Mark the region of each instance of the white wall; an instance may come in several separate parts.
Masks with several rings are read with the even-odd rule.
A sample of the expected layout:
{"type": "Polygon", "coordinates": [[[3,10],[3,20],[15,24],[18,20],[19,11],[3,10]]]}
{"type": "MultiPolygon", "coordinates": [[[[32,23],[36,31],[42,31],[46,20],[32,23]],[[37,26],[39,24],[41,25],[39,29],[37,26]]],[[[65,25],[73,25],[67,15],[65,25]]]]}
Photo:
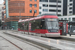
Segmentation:
{"type": "Polygon", "coordinates": [[[68,0],[67,7],[67,15],[72,15],[73,14],[73,2],[74,1],[70,2],[70,0],[68,0]],[[68,13],[71,11],[72,11],[72,13],[68,13]],[[72,9],[68,9],[71,8],[72,8],[72,9]],[[71,6],[70,4],[71,4],[72,4],[71,6]]]}
{"type": "MultiPolygon", "coordinates": [[[[50,1],[48,0],[48,2],[42,2],[39,3],[39,7],[41,7],[41,9],[39,9],[39,12],[41,12],[41,14],[48,13],[52,14],[56,14],[56,12],[49,12],[49,9],[56,10],[56,7],[49,7],[49,5],[56,5],[56,2],[49,2],[50,1]],[[48,7],[43,7],[43,4],[48,4],[48,7]],[[43,12],[43,9],[48,9],[48,12],[43,12]]],[[[57,13],[59,14],[62,15],[63,15],[63,0],[59,0],[62,2],[57,4],[62,6],[57,9],[62,11],[57,13]]]]}
{"type": "Polygon", "coordinates": [[[72,22],[74,20],[72,20],[74,17],[75,19],[75,15],[71,15],[73,16],[60,16],[57,18],[62,19],[62,17],[64,21],[66,17],[67,19],[68,21],[69,19],[67,18],[70,18],[72,22]]]}

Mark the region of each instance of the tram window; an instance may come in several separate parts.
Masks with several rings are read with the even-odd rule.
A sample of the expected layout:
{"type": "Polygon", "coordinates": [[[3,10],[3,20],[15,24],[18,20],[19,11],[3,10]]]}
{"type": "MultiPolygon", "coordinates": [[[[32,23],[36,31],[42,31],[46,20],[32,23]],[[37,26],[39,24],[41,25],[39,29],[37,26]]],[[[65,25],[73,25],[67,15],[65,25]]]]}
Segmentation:
{"type": "Polygon", "coordinates": [[[62,30],[63,27],[61,26],[58,28],[62,30]]]}
{"type": "Polygon", "coordinates": [[[25,30],[28,30],[28,26],[29,26],[27,21],[26,23],[25,21],[25,30]]]}
{"type": "Polygon", "coordinates": [[[18,24],[18,28],[20,28],[21,24],[19,22],[18,24]]]}
{"type": "Polygon", "coordinates": [[[24,23],[18,23],[18,27],[22,30],[24,29],[24,23]]]}
{"type": "Polygon", "coordinates": [[[40,29],[46,29],[45,22],[46,21],[41,21],[40,29]]]}
{"type": "Polygon", "coordinates": [[[75,32],[75,26],[72,26],[71,28],[71,32],[75,32]]]}
{"type": "Polygon", "coordinates": [[[32,22],[31,25],[31,29],[32,31],[35,30],[35,22],[32,22]]]}
{"type": "Polygon", "coordinates": [[[40,29],[41,19],[37,20],[36,21],[36,29],[40,29]]]}
{"type": "Polygon", "coordinates": [[[31,30],[34,31],[36,29],[46,29],[45,24],[45,20],[43,19],[38,19],[40,20],[35,20],[35,23],[33,20],[31,23],[31,30]]]}
{"type": "Polygon", "coordinates": [[[40,27],[41,19],[37,20],[34,21],[36,22],[32,22],[31,25],[31,29],[32,31],[36,29],[40,29],[40,27]]]}

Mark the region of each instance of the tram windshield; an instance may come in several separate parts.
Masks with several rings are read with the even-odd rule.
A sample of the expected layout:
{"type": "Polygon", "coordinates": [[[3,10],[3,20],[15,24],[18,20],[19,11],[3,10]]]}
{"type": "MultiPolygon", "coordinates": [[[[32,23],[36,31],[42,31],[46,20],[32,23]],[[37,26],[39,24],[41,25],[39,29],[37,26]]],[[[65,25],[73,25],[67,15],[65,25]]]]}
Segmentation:
{"type": "Polygon", "coordinates": [[[47,19],[47,28],[50,29],[59,29],[58,22],[58,20],[56,19],[47,19]]]}

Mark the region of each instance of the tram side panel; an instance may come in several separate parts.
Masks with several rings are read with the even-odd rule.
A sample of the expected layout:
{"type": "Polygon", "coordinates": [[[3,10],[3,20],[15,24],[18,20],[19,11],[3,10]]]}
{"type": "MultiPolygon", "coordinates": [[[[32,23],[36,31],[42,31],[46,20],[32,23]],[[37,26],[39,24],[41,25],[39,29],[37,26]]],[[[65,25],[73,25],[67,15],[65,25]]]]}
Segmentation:
{"type": "MultiPolygon", "coordinates": [[[[17,25],[19,25],[18,29],[19,27],[18,31],[24,31],[25,30],[25,32],[28,32],[28,28],[29,28],[29,32],[40,34],[44,35],[50,37],[48,36],[53,37],[59,37],[60,35],[59,29],[52,29],[48,30],[47,27],[46,29],[47,25],[45,22],[45,19],[41,19],[43,20],[39,19],[37,20],[33,20],[29,22],[29,25],[27,20],[25,23],[25,24],[24,26],[24,22],[21,22],[17,25]],[[24,28],[25,25],[25,29],[24,28]]],[[[56,21],[56,23],[57,25],[55,26],[59,25],[57,23],[59,21],[56,21]]],[[[52,22],[52,21],[51,20],[51,22],[52,22]]],[[[49,22],[48,21],[48,23],[49,23],[49,22]]],[[[54,23],[55,23],[55,22],[54,21],[54,23]]],[[[48,24],[48,26],[49,26],[49,25],[48,24]]],[[[51,26],[50,25],[50,27],[51,27],[51,26]]],[[[59,27],[58,26],[58,28],[59,28],[59,27]]]]}

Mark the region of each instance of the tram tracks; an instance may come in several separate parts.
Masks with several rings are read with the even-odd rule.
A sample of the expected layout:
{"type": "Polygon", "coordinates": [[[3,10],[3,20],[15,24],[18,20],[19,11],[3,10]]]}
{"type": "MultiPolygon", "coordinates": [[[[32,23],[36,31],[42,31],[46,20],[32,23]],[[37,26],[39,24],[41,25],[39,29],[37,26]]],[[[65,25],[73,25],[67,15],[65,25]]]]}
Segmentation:
{"type": "MultiPolygon", "coordinates": [[[[49,37],[52,39],[61,40],[65,41],[63,40],[68,41],[75,42],[75,40],[73,39],[68,38],[64,37],[54,37],[56,38],[49,37]]],[[[49,38],[47,37],[42,37],[45,38],[49,38]]],[[[15,32],[17,32],[16,30],[15,32]]]]}
{"type": "MultiPolygon", "coordinates": [[[[60,46],[55,48],[59,48],[59,49],[63,47],[65,47],[68,46],[68,48],[72,49],[71,48],[74,48],[74,47],[70,47],[70,46],[75,46],[75,42],[72,42],[72,41],[70,42],[68,40],[64,40],[63,38],[53,38],[52,40],[51,38],[47,38],[47,37],[38,37],[38,36],[31,36],[31,35],[21,34],[21,33],[13,33],[13,32],[8,32],[7,35],[9,34],[10,36],[14,36],[15,37],[16,36],[16,38],[20,38],[19,41],[23,41],[24,42],[25,41],[27,41],[37,45],[39,44],[39,46],[43,47],[43,48],[48,48],[48,46],[46,47],[46,44],[45,45],[43,43],[48,42],[49,44],[52,44],[52,45],[49,46],[49,47],[53,45],[54,48],[56,43],[56,46],[60,46]],[[38,41],[37,40],[35,41],[35,40],[33,40],[34,39],[42,40],[42,41],[38,41]],[[39,43],[43,41],[43,43],[39,43]],[[62,47],[60,47],[61,45],[62,47]],[[43,46],[40,46],[43,45],[43,46]],[[32,39],[32,38],[34,38],[32,39]],[[40,45],[40,44],[42,44],[40,45]],[[24,40],[24,41],[23,40],[24,40]],[[53,44],[54,44],[54,45],[53,44]]],[[[41,49],[41,50],[44,50],[44,49],[41,49]]],[[[12,37],[12,38],[14,38],[12,37]]],[[[29,44],[29,43],[28,43],[29,44]]]]}
{"type": "Polygon", "coordinates": [[[16,47],[20,50],[24,50],[12,42],[2,36],[0,36],[1,37],[10,43],[16,47]]]}
{"type": "MultiPolygon", "coordinates": [[[[39,45],[35,45],[37,44],[35,43],[28,42],[28,40],[18,37],[10,35],[11,34],[7,34],[4,32],[5,35],[10,36],[13,38],[25,43],[29,44],[30,45],[40,49],[41,50],[48,50],[48,49],[43,47],[39,45]]],[[[10,41],[8,40],[10,42],[19,48],[19,49],[24,50],[22,49],[21,48],[10,41]]],[[[50,50],[52,50],[51,48],[50,50]]],[[[6,40],[7,40],[7,39],[6,38],[6,40]]]]}
{"type": "MultiPolygon", "coordinates": [[[[70,47],[70,46],[74,46],[75,44],[74,41],[73,42],[69,40],[69,41],[68,40],[65,40],[63,38],[52,38],[52,41],[51,38],[43,37],[43,38],[42,37],[39,37],[38,36],[36,37],[37,36],[25,35],[25,34],[12,34],[12,32],[11,33],[6,33],[14,36],[14,35],[22,35],[23,36],[29,37],[29,36],[37,39],[37,38],[44,41],[53,42],[54,43],[60,44],[65,46],[65,45],[68,45],[70,47]],[[53,40],[53,39],[56,39],[56,40],[53,40]],[[70,41],[70,42],[69,42],[70,41]]],[[[23,40],[28,41],[27,38],[25,39],[24,38],[20,38],[19,36],[17,36],[17,38],[20,38],[19,40],[24,42],[23,40]]],[[[33,41],[29,41],[29,42],[32,42],[33,43],[33,41]]],[[[41,49],[41,50],[44,50],[44,49],[41,49]]],[[[29,43],[28,43],[29,44],[29,43]]],[[[35,44],[35,43],[34,44],[35,44]]],[[[39,46],[40,46],[40,45],[39,46]]]]}
{"type": "Polygon", "coordinates": [[[29,44],[42,50],[58,50],[56,49],[60,50],[60,49],[50,46],[48,47],[38,43],[25,39],[21,38],[17,36],[12,35],[7,33],[5,33],[6,35],[11,36],[11,37],[23,42],[29,44]],[[47,48],[46,49],[46,47],[47,47],[47,48]]]}
{"type": "MultiPolygon", "coordinates": [[[[75,42],[75,40],[73,39],[62,37],[54,37],[56,38],[49,37],[52,39],[59,40],[66,41],[75,42]]],[[[42,37],[45,38],[50,39],[47,37],[42,37]]],[[[17,32],[16,30],[15,32],[17,32]]]]}

